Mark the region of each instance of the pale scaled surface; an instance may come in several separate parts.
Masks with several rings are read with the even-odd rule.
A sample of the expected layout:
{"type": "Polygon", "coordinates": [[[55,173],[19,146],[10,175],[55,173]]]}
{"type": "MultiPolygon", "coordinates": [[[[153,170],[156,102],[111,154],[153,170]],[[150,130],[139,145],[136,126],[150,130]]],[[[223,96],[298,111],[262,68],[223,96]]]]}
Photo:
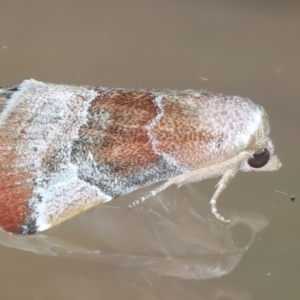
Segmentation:
{"type": "Polygon", "coordinates": [[[16,163],[16,168],[26,168],[35,172],[34,193],[28,204],[33,211],[30,218],[35,220],[38,231],[44,230],[59,222],[61,218],[66,219],[68,215],[78,214],[78,209],[83,210],[96,204],[110,199],[97,188],[77,178],[77,167],[70,162],[70,156],[72,141],[78,137],[79,127],[86,123],[87,112],[90,102],[98,95],[94,90],[83,87],[56,85],[46,84],[32,80],[26,80],[20,85],[19,90],[13,94],[1,116],[0,125],[4,123],[11,113],[17,111],[22,115],[20,126],[20,131],[26,127],[26,134],[22,136],[22,142],[17,150],[21,156],[21,160],[16,163]],[[27,127],[29,121],[31,125],[27,127]]]}
{"type": "MultiPolygon", "coordinates": [[[[191,91],[189,94],[200,102],[199,119],[204,121],[203,129],[213,130],[215,135],[221,132],[224,133],[228,133],[227,139],[229,141],[223,148],[230,146],[228,144],[231,143],[233,149],[243,148],[248,144],[250,139],[257,129],[258,125],[261,121],[262,117],[262,112],[260,108],[249,99],[237,96],[227,96],[223,94],[206,93],[202,93],[191,91]],[[241,141],[243,144],[236,144],[241,141]]],[[[266,133],[268,136],[269,132],[267,129],[266,133]]]]}

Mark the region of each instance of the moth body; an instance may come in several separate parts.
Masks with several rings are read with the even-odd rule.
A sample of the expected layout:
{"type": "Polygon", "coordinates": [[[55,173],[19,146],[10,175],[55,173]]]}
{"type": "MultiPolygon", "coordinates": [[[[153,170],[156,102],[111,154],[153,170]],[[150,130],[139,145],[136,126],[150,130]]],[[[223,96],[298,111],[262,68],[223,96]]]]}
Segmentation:
{"type": "MultiPolygon", "coordinates": [[[[216,210],[216,199],[238,170],[247,171],[255,170],[264,171],[271,171],[279,169],[281,164],[274,154],[274,148],[269,136],[269,124],[265,110],[248,99],[242,97],[188,90],[183,92],[171,91],[137,90],[113,89],[82,86],[59,85],[39,82],[34,80],[25,80],[19,86],[0,90],[0,100],[5,103],[0,119],[0,226],[10,232],[27,234],[45,230],[87,209],[156,182],[164,181],[163,185],[152,191],[151,196],[173,184],[180,185],[213,177],[222,176],[215,193],[211,199],[212,213],[220,220],[225,220],[216,210]]],[[[132,207],[145,200],[148,196],[133,203],[132,207]]]]}

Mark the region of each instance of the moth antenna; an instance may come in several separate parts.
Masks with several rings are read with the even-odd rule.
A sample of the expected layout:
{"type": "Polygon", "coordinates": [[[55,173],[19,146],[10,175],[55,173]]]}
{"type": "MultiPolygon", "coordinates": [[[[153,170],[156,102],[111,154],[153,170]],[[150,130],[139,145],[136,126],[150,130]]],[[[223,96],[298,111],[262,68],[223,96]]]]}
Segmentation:
{"type": "Polygon", "coordinates": [[[273,190],[276,192],[290,197],[290,200],[293,201],[295,200],[295,196],[293,195],[291,195],[287,193],[277,190],[273,190]]]}
{"type": "Polygon", "coordinates": [[[131,209],[142,203],[149,198],[155,196],[159,193],[161,192],[173,184],[173,181],[169,180],[171,181],[168,181],[154,189],[144,196],[139,199],[134,201],[129,205],[128,204],[128,209],[131,209]]]}
{"type": "Polygon", "coordinates": [[[237,171],[236,169],[231,169],[224,173],[223,177],[221,179],[216,186],[217,188],[210,201],[211,209],[212,214],[219,220],[223,222],[228,223],[230,222],[230,220],[226,220],[222,215],[218,213],[217,206],[217,200],[222,191],[226,188],[229,183],[233,178],[235,175],[237,171]]]}

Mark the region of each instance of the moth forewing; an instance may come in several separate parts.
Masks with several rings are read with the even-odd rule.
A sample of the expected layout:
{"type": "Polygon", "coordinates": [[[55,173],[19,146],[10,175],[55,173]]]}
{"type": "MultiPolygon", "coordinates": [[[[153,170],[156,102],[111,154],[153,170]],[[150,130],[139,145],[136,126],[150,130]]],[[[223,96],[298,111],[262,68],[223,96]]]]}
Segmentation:
{"type": "Polygon", "coordinates": [[[44,230],[98,204],[109,201],[119,196],[158,182],[165,182],[140,200],[134,202],[132,207],[163,190],[173,184],[180,185],[213,177],[222,176],[211,200],[212,212],[218,219],[227,221],[217,212],[216,202],[219,195],[239,170],[247,171],[256,170],[276,170],[282,165],[274,154],[273,144],[269,138],[269,122],[264,110],[246,98],[213,93],[205,91],[163,91],[114,89],[83,86],[59,85],[39,82],[34,80],[25,80],[19,86],[0,90],[0,100],[6,102],[0,118],[0,226],[10,232],[28,234],[44,230]]]}

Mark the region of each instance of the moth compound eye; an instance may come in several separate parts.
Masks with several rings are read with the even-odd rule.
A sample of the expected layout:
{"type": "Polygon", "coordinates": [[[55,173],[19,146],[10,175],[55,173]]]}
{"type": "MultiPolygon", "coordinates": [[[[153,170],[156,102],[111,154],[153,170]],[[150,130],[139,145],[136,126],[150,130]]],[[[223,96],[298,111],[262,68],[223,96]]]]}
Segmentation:
{"type": "Polygon", "coordinates": [[[260,168],[266,165],[269,160],[270,156],[270,151],[269,153],[268,149],[262,149],[257,153],[253,154],[253,155],[249,160],[248,158],[248,163],[251,167],[256,168],[260,168]]]}

